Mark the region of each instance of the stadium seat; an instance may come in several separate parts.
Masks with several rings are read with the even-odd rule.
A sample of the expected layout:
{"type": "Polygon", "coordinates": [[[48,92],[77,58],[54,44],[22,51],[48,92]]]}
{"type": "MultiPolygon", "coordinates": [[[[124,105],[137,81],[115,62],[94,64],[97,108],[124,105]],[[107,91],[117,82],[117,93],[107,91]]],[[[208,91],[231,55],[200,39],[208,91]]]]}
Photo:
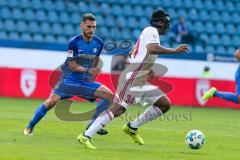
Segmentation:
{"type": "Polygon", "coordinates": [[[192,8],[193,6],[192,0],[183,0],[182,3],[183,3],[185,8],[192,8]]]}
{"type": "Polygon", "coordinates": [[[127,22],[128,26],[130,29],[135,28],[139,25],[139,24],[136,19],[137,18],[132,17],[128,17],[127,22]]]}
{"type": "Polygon", "coordinates": [[[64,36],[58,36],[57,38],[57,42],[60,43],[67,43],[68,41],[66,37],[64,36]]]}
{"type": "MultiPolygon", "coordinates": [[[[230,35],[232,35],[236,33],[236,29],[233,24],[229,23],[230,24],[227,24],[226,28],[226,32],[230,35]]],[[[239,29],[239,31],[240,31],[240,30],[239,29]]]]}
{"type": "Polygon", "coordinates": [[[149,24],[149,19],[145,18],[141,18],[139,22],[139,26],[141,30],[142,29],[148,26],[149,24]]]}
{"type": "Polygon", "coordinates": [[[207,9],[209,11],[213,10],[214,6],[213,1],[209,0],[207,0],[202,2],[206,2],[204,4],[205,9],[207,9]]]}
{"type": "Polygon", "coordinates": [[[31,33],[38,33],[40,30],[40,26],[36,23],[38,22],[32,21],[31,21],[28,26],[28,31],[31,33]]]}
{"type": "Polygon", "coordinates": [[[0,31],[4,30],[3,20],[2,22],[0,19],[0,31]]]}
{"type": "Polygon", "coordinates": [[[210,40],[209,36],[205,33],[201,33],[203,34],[200,34],[200,39],[204,40],[205,42],[209,42],[210,40]]]}
{"type": "Polygon", "coordinates": [[[56,42],[56,40],[53,35],[46,35],[45,40],[47,42],[56,42]]]}
{"type": "Polygon", "coordinates": [[[213,46],[209,45],[208,44],[205,50],[206,50],[206,53],[215,53],[215,50],[213,46]]]}
{"type": "Polygon", "coordinates": [[[36,10],[42,9],[43,8],[41,0],[33,0],[32,3],[32,8],[36,10]]]}
{"type": "Polygon", "coordinates": [[[225,33],[225,28],[223,24],[224,23],[217,23],[216,26],[216,30],[218,34],[222,34],[225,33]]]}
{"type": "Polygon", "coordinates": [[[226,7],[223,2],[224,1],[219,0],[215,2],[215,10],[216,10],[220,12],[224,11],[225,9],[226,11],[225,7],[226,7]]]}
{"type": "Polygon", "coordinates": [[[221,20],[222,22],[227,23],[231,21],[231,16],[230,18],[229,12],[223,11],[221,15],[221,20]]]}
{"type": "Polygon", "coordinates": [[[12,18],[16,19],[17,20],[25,18],[23,16],[23,15],[22,11],[19,9],[13,9],[12,14],[12,18]]]}
{"type": "MultiPolygon", "coordinates": [[[[55,3],[53,5],[56,10],[56,11],[63,12],[64,12],[66,8],[65,7],[64,1],[63,1],[57,0],[59,1],[55,1],[55,3]]],[[[66,1],[66,3],[67,3],[67,2],[66,1]]],[[[66,13],[66,12],[65,11],[65,13],[66,13]]]]}
{"type": "Polygon", "coordinates": [[[59,19],[61,23],[66,23],[70,22],[70,18],[68,14],[66,13],[68,12],[60,12],[60,14],[59,19]]]}
{"type": "Polygon", "coordinates": [[[62,33],[63,31],[61,25],[58,23],[54,23],[52,26],[52,33],[56,35],[64,34],[62,33]]]}
{"type": "Polygon", "coordinates": [[[206,22],[204,21],[208,21],[210,17],[209,16],[209,15],[206,10],[202,10],[201,12],[200,10],[199,16],[200,20],[206,22]]]}
{"type": "Polygon", "coordinates": [[[227,50],[227,54],[229,55],[233,55],[236,49],[235,47],[228,47],[227,50]]]}
{"type": "MultiPolygon", "coordinates": [[[[173,0],[172,3],[173,3],[175,8],[183,8],[183,2],[180,0],[173,0]]],[[[167,7],[170,6],[169,4],[167,7]]]]}
{"type": "MultiPolygon", "coordinates": [[[[8,0],[8,6],[12,8],[15,8],[19,6],[19,1],[15,0],[8,0]]],[[[3,0],[3,1],[4,1],[5,0],[3,0]]]]}
{"type": "Polygon", "coordinates": [[[57,12],[53,10],[52,10],[48,12],[48,18],[49,22],[58,22],[59,19],[58,18],[57,12]]]}
{"type": "MultiPolygon", "coordinates": [[[[225,5],[225,10],[226,8],[228,12],[233,12],[235,9],[233,2],[234,3],[233,1],[227,1],[225,5]]],[[[239,7],[240,7],[240,6],[239,5],[239,7]]]]}
{"type": "Polygon", "coordinates": [[[111,11],[111,9],[109,5],[105,3],[103,3],[100,5],[100,9],[102,12],[102,14],[107,15],[109,15],[111,11]]]}
{"type": "Polygon", "coordinates": [[[141,18],[144,14],[144,9],[140,6],[136,5],[138,6],[135,6],[133,9],[134,14],[135,13],[134,15],[141,18]]]}
{"type": "Polygon", "coordinates": [[[64,25],[63,30],[65,35],[69,36],[73,36],[75,33],[74,32],[74,28],[72,24],[67,23],[67,24],[64,25]]]}
{"type": "Polygon", "coordinates": [[[31,41],[32,39],[31,35],[28,33],[23,33],[21,36],[21,40],[27,41],[31,41]]]}
{"type": "Polygon", "coordinates": [[[232,42],[231,41],[230,37],[228,35],[224,35],[223,34],[222,39],[221,41],[224,46],[227,46],[231,45],[232,42]]]}
{"type": "Polygon", "coordinates": [[[8,20],[5,21],[4,25],[4,29],[7,31],[15,31],[16,29],[16,28],[15,24],[13,20],[8,19],[8,20]]]}
{"type": "Polygon", "coordinates": [[[234,35],[232,41],[233,45],[235,45],[237,47],[239,47],[240,42],[240,38],[239,35],[235,35],[235,37],[234,35]]]}
{"type": "Polygon", "coordinates": [[[46,16],[45,12],[42,10],[37,10],[36,15],[36,20],[39,21],[45,21],[47,19],[46,16]]]}
{"type": "Polygon", "coordinates": [[[212,22],[207,22],[205,26],[205,28],[206,32],[210,34],[210,33],[215,32],[215,28],[212,22]]]}
{"type": "Polygon", "coordinates": [[[8,5],[8,1],[1,0],[0,3],[0,7],[7,7],[8,5]]]}
{"type": "Polygon", "coordinates": [[[71,22],[74,24],[80,24],[81,18],[80,14],[76,12],[74,12],[73,14],[72,12],[71,18],[71,22]]]}
{"type": "Polygon", "coordinates": [[[104,24],[108,27],[112,27],[115,26],[116,22],[115,24],[115,20],[113,16],[107,16],[105,20],[106,23],[104,24]]]}
{"type": "Polygon", "coordinates": [[[194,3],[194,8],[200,10],[204,9],[205,7],[202,1],[200,0],[195,0],[194,3]]]}
{"type": "Polygon", "coordinates": [[[47,22],[44,22],[40,23],[40,29],[42,33],[47,34],[51,34],[52,33],[51,30],[50,24],[47,22]]]}
{"type": "Polygon", "coordinates": [[[43,9],[47,11],[53,11],[54,10],[54,6],[55,6],[51,0],[46,0],[42,2],[43,4],[43,9]]]}
{"type": "Polygon", "coordinates": [[[194,21],[198,19],[199,17],[196,9],[191,9],[189,12],[189,16],[190,14],[189,19],[193,21],[194,21]]]}
{"type": "Polygon", "coordinates": [[[126,18],[123,16],[118,16],[116,20],[116,26],[118,27],[125,28],[126,26],[126,18]]]}
{"type": "Polygon", "coordinates": [[[204,47],[200,45],[196,45],[195,48],[195,52],[197,53],[201,53],[199,54],[205,53],[204,47]]]}
{"type": "MultiPolygon", "coordinates": [[[[149,6],[145,8],[144,11],[145,18],[150,18],[151,15],[153,11],[153,8],[150,6],[149,6]]],[[[170,12],[169,14],[171,15],[170,12]]]]}
{"type": "Polygon", "coordinates": [[[35,18],[35,11],[34,13],[32,9],[25,9],[24,12],[24,18],[29,21],[31,21],[35,20],[36,16],[35,18]]]}
{"type": "Polygon", "coordinates": [[[122,15],[122,8],[118,5],[114,4],[116,5],[113,5],[111,10],[113,15],[115,16],[119,16],[122,15]]]}
{"type": "Polygon", "coordinates": [[[240,23],[240,17],[238,13],[233,13],[231,17],[231,22],[232,22],[236,24],[240,23]]]}
{"type": "Polygon", "coordinates": [[[7,19],[11,17],[11,13],[9,8],[5,7],[3,7],[2,9],[1,7],[1,12],[0,16],[3,18],[7,19]]]}
{"type": "Polygon", "coordinates": [[[168,13],[172,19],[178,18],[178,16],[175,10],[171,8],[167,9],[167,11],[168,13]]]}
{"type": "Polygon", "coordinates": [[[19,40],[20,38],[18,33],[16,32],[10,32],[9,36],[7,37],[10,39],[15,40],[19,40]]]}
{"type": "Polygon", "coordinates": [[[24,32],[28,31],[28,29],[27,25],[25,21],[19,20],[21,21],[17,21],[16,26],[17,31],[20,32],[24,32]]]}
{"type": "Polygon", "coordinates": [[[214,34],[210,36],[210,43],[217,46],[218,45],[221,43],[220,37],[218,35],[214,34]]]}
{"type": "Polygon", "coordinates": [[[222,55],[226,54],[226,49],[222,46],[217,46],[216,51],[217,54],[222,54],[222,55]]]}
{"type": "Polygon", "coordinates": [[[187,18],[187,14],[185,9],[179,9],[178,12],[178,17],[181,16],[185,17],[186,18],[187,18]]]}
{"type": "Polygon", "coordinates": [[[211,11],[210,16],[212,21],[214,22],[218,22],[220,20],[220,16],[216,10],[212,10],[214,11],[211,11]]]}
{"type": "Polygon", "coordinates": [[[20,8],[26,9],[31,7],[32,6],[31,2],[33,1],[25,0],[20,0],[20,8]]]}
{"type": "Polygon", "coordinates": [[[134,29],[133,32],[133,37],[135,41],[137,40],[141,33],[141,30],[139,29],[134,29]]]}
{"type": "Polygon", "coordinates": [[[0,31],[0,39],[7,39],[8,37],[5,31],[0,31]]]}
{"type": "Polygon", "coordinates": [[[236,30],[236,34],[237,32],[240,37],[240,25],[238,25],[236,30]]]}
{"type": "Polygon", "coordinates": [[[129,16],[134,15],[133,8],[129,5],[124,5],[123,8],[123,13],[125,16],[129,16]]]}
{"type": "Polygon", "coordinates": [[[43,42],[44,40],[43,35],[41,34],[34,34],[33,36],[33,40],[37,42],[43,42]]]}
{"type": "Polygon", "coordinates": [[[100,37],[104,38],[108,37],[109,33],[108,29],[105,27],[101,27],[98,29],[99,35],[100,37]]]}

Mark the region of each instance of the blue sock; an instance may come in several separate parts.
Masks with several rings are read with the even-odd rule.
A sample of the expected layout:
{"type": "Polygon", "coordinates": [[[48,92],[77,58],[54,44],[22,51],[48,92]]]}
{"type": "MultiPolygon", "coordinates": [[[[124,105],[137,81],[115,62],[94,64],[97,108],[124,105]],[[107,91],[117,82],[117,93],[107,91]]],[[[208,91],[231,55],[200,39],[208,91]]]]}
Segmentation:
{"type": "Polygon", "coordinates": [[[35,111],[35,112],[30,122],[29,121],[29,126],[28,124],[27,128],[34,128],[34,127],[45,115],[48,110],[44,104],[41,104],[35,111]]]}
{"type": "Polygon", "coordinates": [[[214,96],[221,98],[225,100],[234,102],[235,103],[239,103],[238,100],[238,95],[234,94],[230,92],[222,92],[216,91],[214,94],[214,96]]]}
{"type": "Polygon", "coordinates": [[[109,109],[110,105],[110,104],[109,100],[105,99],[101,99],[98,103],[97,106],[96,111],[93,117],[90,121],[90,122],[87,127],[88,129],[92,124],[102,112],[108,109],[109,109]]]}

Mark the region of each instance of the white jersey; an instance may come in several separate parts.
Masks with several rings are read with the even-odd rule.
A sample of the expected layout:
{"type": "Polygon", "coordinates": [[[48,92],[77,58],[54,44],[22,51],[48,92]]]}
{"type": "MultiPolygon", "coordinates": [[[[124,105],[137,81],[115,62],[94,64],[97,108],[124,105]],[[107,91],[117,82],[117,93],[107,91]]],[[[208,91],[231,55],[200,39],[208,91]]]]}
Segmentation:
{"type": "Polygon", "coordinates": [[[140,80],[144,83],[147,79],[146,75],[152,67],[156,60],[158,56],[159,55],[149,54],[147,51],[147,45],[153,43],[159,44],[160,46],[160,38],[157,29],[153,27],[149,26],[144,29],[138,39],[134,47],[130,58],[128,59],[129,65],[127,68],[126,72],[127,72],[125,76],[126,76],[126,80],[130,79],[131,77],[135,79],[135,83],[136,82],[139,80],[140,80]],[[140,79],[138,78],[141,77],[140,79]]]}

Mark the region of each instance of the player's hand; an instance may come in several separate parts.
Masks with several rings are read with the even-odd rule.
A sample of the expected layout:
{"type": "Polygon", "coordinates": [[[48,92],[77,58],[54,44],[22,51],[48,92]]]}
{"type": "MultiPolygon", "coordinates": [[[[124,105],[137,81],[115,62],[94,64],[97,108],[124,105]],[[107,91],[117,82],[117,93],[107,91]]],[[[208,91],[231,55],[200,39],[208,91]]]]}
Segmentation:
{"type": "Polygon", "coordinates": [[[175,50],[175,52],[184,52],[189,53],[189,48],[186,44],[182,44],[178,46],[177,46],[175,50]]]}
{"type": "Polygon", "coordinates": [[[95,76],[101,72],[101,69],[97,67],[93,68],[90,68],[88,71],[88,73],[93,74],[91,75],[95,76]]]}

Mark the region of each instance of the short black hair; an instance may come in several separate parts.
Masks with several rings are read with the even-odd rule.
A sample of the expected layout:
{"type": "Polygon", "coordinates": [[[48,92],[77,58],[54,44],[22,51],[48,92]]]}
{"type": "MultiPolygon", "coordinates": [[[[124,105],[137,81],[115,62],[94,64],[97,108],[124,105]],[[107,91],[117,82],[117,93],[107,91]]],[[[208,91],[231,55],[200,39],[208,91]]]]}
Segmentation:
{"type": "Polygon", "coordinates": [[[82,22],[87,21],[85,20],[96,21],[96,18],[93,14],[89,13],[85,13],[82,17],[82,22]]]}

